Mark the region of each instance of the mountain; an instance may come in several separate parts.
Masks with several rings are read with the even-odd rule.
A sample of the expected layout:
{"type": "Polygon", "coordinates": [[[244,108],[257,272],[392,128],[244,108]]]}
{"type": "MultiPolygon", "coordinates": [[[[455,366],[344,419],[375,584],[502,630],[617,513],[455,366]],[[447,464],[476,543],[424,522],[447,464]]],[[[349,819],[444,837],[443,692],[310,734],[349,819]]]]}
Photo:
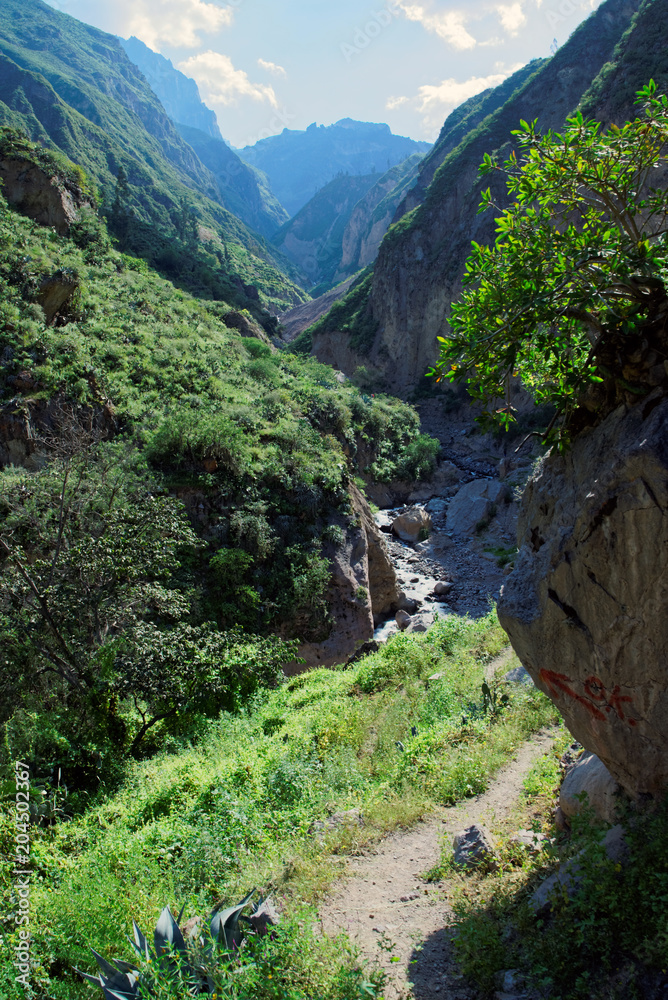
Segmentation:
{"type": "Polygon", "coordinates": [[[266,177],[240,159],[237,155],[223,140],[215,114],[201,100],[197,84],[175,68],[170,61],[152,50],[138,39],[132,37],[127,40],[120,39],[121,45],[131,61],[138,67],[159,99],[181,136],[195,152],[200,161],[209,169],[215,178],[222,201],[226,208],[252,229],[266,237],[273,235],[289,216],[270,190],[266,177]]]}
{"type": "Polygon", "coordinates": [[[258,287],[262,304],[279,310],[304,299],[304,293],[294,283],[303,279],[294,266],[226,209],[215,178],[180,135],[141,73],[126,55],[117,38],[82,23],[36,0],[0,0],[0,124],[17,128],[45,146],[61,152],[84,168],[98,187],[103,206],[109,213],[119,194],[119,172],[124,171],[128,183],[121,185],[125,248],[136,255],[145,256],[175,280],[181,280],[200,294],[213,294],[220,283],[237,287],[243,306],[251,306],[257,295],[250,286],[258,287]],[[199,267],[193,267],[193,254],[178,242],[186,224],[196,233],[198,253],[206,262],[207,280],[200,280],[199,267]]]}
{"type": "Polygon", "coordinates": [[[288,213],[271,191],[266,176],[243,161],[224,141],[213,138],[196,128],[177,122],[176,127],[179,133],[195,152],[202,163],[206,165],[215,178],[226,207],[251,228],[269,239],[289,218],[288,213]]]}
{"type": "Polygon", "coordinates": [[[317,295],[329,288],[341,262],[343,239],[346,227],[354,208],[363,196],[376,184],[376,174],[360,176],[340,175],[326,185],[288,222],[274,236],[272,242],[300,267],[309,277],[313,283],[312,294],[317,295]]]}
{"type": "MultiPolygon", "coordinates": [[[[490,94],[485,100],[495,110],[478,123],[479,113],[470,107],[462,112],[462,121],[473,111],[472,128],[443,158],[418,205],[399,219],[389,230],[381,246],[373,274],[366,274],[330,311],[296,341],[297,349],[312,350],[318,357],[348,372],[369,363],[385,374],[388,385],[400,392],[411,392],[437,357],[436,337],[444,331],[451,303],[458,295],[471,241],[491,243],[496,233],[493,213],[478,214],[482,184],[477,171],[485,153],[497,152],[502,160],[512,149],[512,130],[523,120],[537,119],[539,129],[559,128],[582,101],[591,117],[602,115],[622,121],[632,113],[634,92],[652,76],[664,89],[668,84],[665,48],[668,0],[606,0],[574,33],[549,61],[527,67],[526,78],[502,104],[490,94]]],[[[493,193],[499,201],[507,197],[502,178],[492,178],[493,193]]]]}
{"type": "Polygon", "coordinates": [[[431,144],[392,134],[387,124],[363,123],[347,118],[328,126],[311,125],[304,131],[284,129],[279,135],[269,137],[238,151],[243,160],[267,174],[273,192],[290,214],[294,215],[319,190],[339,174],[363,175],[379,172],[383,173],[416,152],[425,153],[431,148],[431,144]]]}
{"type": "Polygon", "coordinates": [[[402,163],[392,168],[378,179],[376,174],[357,176],[342,175],[325,185],[271,240],[312,279],[311,295],[319,296],[374,261],[383,237],[390,225],[397,206],[417,177],[421,154],[415,153],[402,163]]]}
{"type": "Polygon", "coordinates": [[[414,153],[403,162],[393,167],[385,173],[358,203],[351,214],[342,238],[341,259],[333,281],[338,282],[362,269],[374,261],[383,238],[392,221],[398,206],[416,182],[423,158],[421,153],[414,153]]]}
{"type": "Polygon", "coordinates": [[[215,113],[202,102],[196,82],[176,69],[169,59],[152,50],[133,35],[127,40],[120,38],[120,43],[129,59],[138,67],[170,117],[174,122],[186,124],[201,131],[210,137],[222,141],[222,137],[215,113]]]}

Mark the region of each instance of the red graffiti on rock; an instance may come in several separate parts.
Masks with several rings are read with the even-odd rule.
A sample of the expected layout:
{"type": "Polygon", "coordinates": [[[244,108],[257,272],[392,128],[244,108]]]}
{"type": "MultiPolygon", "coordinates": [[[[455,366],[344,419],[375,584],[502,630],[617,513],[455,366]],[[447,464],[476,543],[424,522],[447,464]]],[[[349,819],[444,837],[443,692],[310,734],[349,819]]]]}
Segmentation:
{"type": "Polygon", "coordinates": [[[539,672],[539,676],[552,695],[556,699],[564,695],[581,704],[590,715],[597,720],[604,721],[614,713],[622,721],[634,728],[637,724],[637,720],[628,717],[628,706],[632,706],[632,698],[627,695],[622,695],[620,686],[616,684],[613,690],[609,695],[601,679],[594,675],[587,678],[584,682],[584,694],[580,694],[573,686],[576,682],[566,675],[555,671],[544,669],[539,672]]]}

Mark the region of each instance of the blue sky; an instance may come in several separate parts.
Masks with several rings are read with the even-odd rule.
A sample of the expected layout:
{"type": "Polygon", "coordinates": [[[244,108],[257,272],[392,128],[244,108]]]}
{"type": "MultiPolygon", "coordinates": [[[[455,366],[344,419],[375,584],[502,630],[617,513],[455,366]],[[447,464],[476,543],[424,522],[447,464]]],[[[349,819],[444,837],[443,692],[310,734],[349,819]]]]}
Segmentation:
{"type": "Polygon", "coordinates": [[[388,123],[395,133],[434,141],[447,114],[465,99],[501,80],[533,58],[548,56],[554,40],[561,46],[581,21],[600,5],[601,0],[383,0],[373,3],[362,0],[96,0],[46,0],[53,6],[102,29],[125,37],[134,34],[196,80],[206,103],[216,111],[223,135],[235,146],[250,144],[285,127],[303,129],[313,122],[327,125],[343,117],[388,123]]]}

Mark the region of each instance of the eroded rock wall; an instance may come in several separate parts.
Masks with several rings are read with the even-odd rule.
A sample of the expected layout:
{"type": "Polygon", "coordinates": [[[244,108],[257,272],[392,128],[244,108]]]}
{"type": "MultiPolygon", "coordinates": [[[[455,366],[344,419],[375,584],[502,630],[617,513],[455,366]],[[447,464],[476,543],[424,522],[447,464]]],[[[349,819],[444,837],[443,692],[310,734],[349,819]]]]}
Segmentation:
{"type": "Polygon", "coordinates": [[[18,157],[0,159],[0,178],[3,184],[2,190],[7,202],[19,212],[35,220],[38,224],[54,228],[61,235],[65,235],[73,222],[77,219],[79,210],[86,201],[82,194],[69,186],[58,176],[50,177],[38,166],[28,160],[18,157]]]}
{"type": "Polygon", "coordinates": [[[657,390],[634,408],[619,407],[596,428],[580,434],[566,455],[551,454],[544,460],[524,492],[518,530],[519,557],[500,595],[499,618],[520,658],[538,686],[555,701],[574,737],[601,759],[620,784],[635,798],[661,795],[668,787],[668,486],[668,400],[657,390]]]}

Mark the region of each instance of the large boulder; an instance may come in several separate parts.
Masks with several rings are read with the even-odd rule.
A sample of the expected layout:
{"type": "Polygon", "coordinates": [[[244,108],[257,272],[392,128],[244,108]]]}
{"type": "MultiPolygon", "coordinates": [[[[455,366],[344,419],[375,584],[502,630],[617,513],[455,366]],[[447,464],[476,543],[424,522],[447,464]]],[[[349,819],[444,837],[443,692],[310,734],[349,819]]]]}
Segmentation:
{"type": "Polygon", "coordinates": [[[479,526],[491,517],[494,511],[494,507],[503,501],[507,493],[507,486],[496,480],[474,480],[461,488],[450,503],[447,514],[447,530],[460,535],[473,535],[479,526]]]}
{"type": "Polygon", "coordinates": [[[415,543],[424,539],[431,529],[432,523],[431,517],[425,509],[418,507],[413,507],[396,517],[392,523],[392,532],[402,540],[411,543],[415,543]]]}
{"type": "Polygon", "coordinates": [[[286,673],[294,674],[315,666],[326,667],[347,661],[362,644],[372,639],[376,622],[396,610],[401,602],[401,592],[383,535],[376,525],[367,502],[355,485],[349,484],[351,505],[355,516],[349,523],[340,523],[345,535],[342,543],[327,542],[322,551],[330,560],[332,574],[327,594],[327,600],[333,623],[329,636],[322,641],[305,643],[299,649],[299,655],[305,659],[305,664],[293,664],[286,668],[286,673]]]}
{"type": "Polygon", "coordinates": [[[597,755],[618,782],[634,797],[661,796],[668,787],[668,572],[668,402],[658,390],[631,408],[619,407],[595,428],[582,432],[565,454],[549,454],[528,484],[522,503],[518,532],[519,555],[501,593],[497,612],[519,657],[538,686],[558,705],[571,732],[586,748],[597,755]]]}

